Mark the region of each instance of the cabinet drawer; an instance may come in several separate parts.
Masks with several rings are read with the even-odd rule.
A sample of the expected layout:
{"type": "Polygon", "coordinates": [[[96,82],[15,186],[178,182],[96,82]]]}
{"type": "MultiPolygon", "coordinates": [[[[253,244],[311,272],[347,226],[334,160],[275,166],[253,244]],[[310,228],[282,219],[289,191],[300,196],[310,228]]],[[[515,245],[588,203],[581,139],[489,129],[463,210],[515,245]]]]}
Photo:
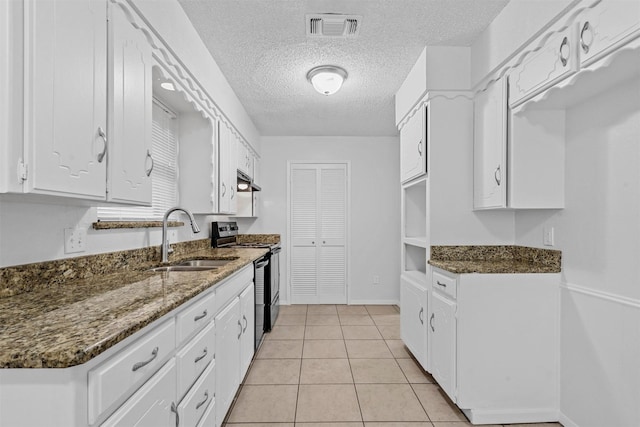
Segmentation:
{"type": "Polygon", "coordinates": [[[94,423],[97,418],[116,401],[151,376],[161,365],[168,355],[172,353],[175,347],[175,321],[171,319],[136,341],[120,352],[111,359],[89,372],[88,377],[88,392],[89,424],[94,423]]]}
{"type": "Polygon", "coordinates": [[[212,321],[207,327],[189,342],[176,354],[176,359],[178,374],[178,397],[181,398],[188,390],[209,363],[214,358],[215,346],[215,325],[212,321]]]}
{"type": "Polygon", "coordinates": [[[198,427],[215,427],[215,421],[216,411],[215,398],[208,406],[205,412],[197,426],[198,427]]]}
{"type": "Polygon", "coordinates": [[[190,336],[196,331],[204,326],[214,317],[215,311],[215,293],[211,293],[184,310],[177,316],[177,342],[180,343],[190,336]]]}
{"type": "Polygon", "coordinates": [[[602,57],[605,53],[618,44],[636,38],[640,29],[640,1],[604,1],[585,11],[579,22],[579,47],[582,66],[586,66],[602,57]]]}
{"type": "Polygon", "coordinates": [[[248,282],[253,282],[253,265],[249,265],[242,270],[239,274],[216,288],[216,292],[215,311],[218,312],[228,304],[231,300],[239,295],[246,286],[248,282]]]}
{"type": "Polygon", "coordinates": [[[178,406],[178,412],[180,420],[180,425],[185,426],[195,426],[202,417],[207,409],[215,399],[215,359],[207,368],[203,374],[186,396],[178,406]]]}
{"type": "Polygon", "coordinates": [[[441,292],[455,299],[457,296],[457,279],[453,277],[450,277],[434,271],[433,274],[432,288],[441,292]]]}
{"type": "Polygon", "coordinates": [[[577,46],[575,42],[575,36],[574,27],[571,27],[550,37],[540,49],[527,54],[520,65],[514,68],[509,75],[509,103],[512,108],[522,103],[547,89],[577,71],[577,46]]]}
{"type": "Polygon", "coordinates": [[[176,367],[174,359],[171,359],[164,367],[146,383],[121,407],[103,423],[101,427],[122,426],[172,426],[176,425],[175,415],[172,410],[175,400],[176,367]]]}

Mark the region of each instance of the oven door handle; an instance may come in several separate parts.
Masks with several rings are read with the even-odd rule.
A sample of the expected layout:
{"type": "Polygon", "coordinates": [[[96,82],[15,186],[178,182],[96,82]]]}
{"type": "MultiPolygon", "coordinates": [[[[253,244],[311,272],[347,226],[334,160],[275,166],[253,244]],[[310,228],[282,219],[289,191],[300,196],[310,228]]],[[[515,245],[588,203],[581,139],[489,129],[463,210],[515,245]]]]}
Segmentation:
{"type": "Polygon", "coordinates": [[[257,269],[264,268],[267,264],[268,266],[269,261],[267,260],[260,262],[255,265],[255,268],[257,269]]]}

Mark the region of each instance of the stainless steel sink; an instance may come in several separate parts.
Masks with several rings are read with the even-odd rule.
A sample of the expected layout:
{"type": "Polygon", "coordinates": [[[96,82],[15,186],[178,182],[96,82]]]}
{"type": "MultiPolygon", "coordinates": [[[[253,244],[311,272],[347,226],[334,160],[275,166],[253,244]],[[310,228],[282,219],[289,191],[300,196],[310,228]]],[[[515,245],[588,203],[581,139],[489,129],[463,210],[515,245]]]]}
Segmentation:
{"type": "Polygon", "coordinates": [[[162,266],[149,269],[149,271],[156,272],[193,272],[214,270],[220,267],[216,266],[191,265],[190,265],[175,265],[171,266],[162,266]]]}
{"type": "Polygon", "coordinates": [[[182,266],[203,267],[215,267],[213,268],[221,267],[235,260],[232,259],[195,259],[193,260],[185,261],[178,264],[177,266],[182,266]]]}

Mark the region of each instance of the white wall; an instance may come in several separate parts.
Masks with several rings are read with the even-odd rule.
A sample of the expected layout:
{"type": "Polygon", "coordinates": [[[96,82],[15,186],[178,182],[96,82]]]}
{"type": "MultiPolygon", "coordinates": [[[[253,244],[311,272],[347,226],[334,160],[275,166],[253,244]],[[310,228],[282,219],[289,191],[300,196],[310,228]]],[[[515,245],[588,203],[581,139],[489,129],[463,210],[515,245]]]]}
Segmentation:
{"type": "Polygon", "coordinates": [[[261,194],[263,202],[262,214],[252,227],[267,233],[278,233],[282,235],[283,255],[281,259],[282,278],[281,283],[281,296],[286,295],[287,277],[286,253],[288,241],[287,230],[287,161],[333,162],[351,161],[350,177],[351,193],[351,245],[350,249],[351,271],[350,295],[352,303],[377,302],[397,302],[399,298],[400,252],[400,213],[399,142],[397,138],[351,137],[302,137],[262,137],[262,185],[265,190],[261,194]],[[372,274],[380,275],[380,285],[372,285],[372,274]]]}
{"type": "Polygon", "coordinates": [[[554,22],[553,21],[578,0],[511,0],[489,26],[472,45],[471,54],[471,88],[479,83],[490,73],[513,57],[513,54],[542,32],[554,22]]]}
{"type": "Polygon", "coordinates": [[[566,208],[557,212],[525,211],[516,213],[516,244],[542,247],[542,226],[554,226],[556,247],[562,251],[561,346],[561,411],[574,425],[623,427],[640,425],[640,285],[640,124],[640,80],[636,79],[568,110],[566,117],[566,208]]]}

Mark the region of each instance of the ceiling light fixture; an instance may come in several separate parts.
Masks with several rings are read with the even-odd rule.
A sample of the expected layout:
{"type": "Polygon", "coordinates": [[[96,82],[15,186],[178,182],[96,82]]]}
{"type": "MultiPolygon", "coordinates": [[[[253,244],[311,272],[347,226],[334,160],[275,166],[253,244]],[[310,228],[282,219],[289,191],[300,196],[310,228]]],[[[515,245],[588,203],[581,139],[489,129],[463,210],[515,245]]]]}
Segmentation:
{"type": "Polygon", "coordinates": [[[327,96],[335,93],[340,90],[344,81],[348,75],[346,71],[343,68],[335,66],[323,65],[325,66],[319,66],[312,69],[307,73],[307,78],[317,92],[327,96]]]}

